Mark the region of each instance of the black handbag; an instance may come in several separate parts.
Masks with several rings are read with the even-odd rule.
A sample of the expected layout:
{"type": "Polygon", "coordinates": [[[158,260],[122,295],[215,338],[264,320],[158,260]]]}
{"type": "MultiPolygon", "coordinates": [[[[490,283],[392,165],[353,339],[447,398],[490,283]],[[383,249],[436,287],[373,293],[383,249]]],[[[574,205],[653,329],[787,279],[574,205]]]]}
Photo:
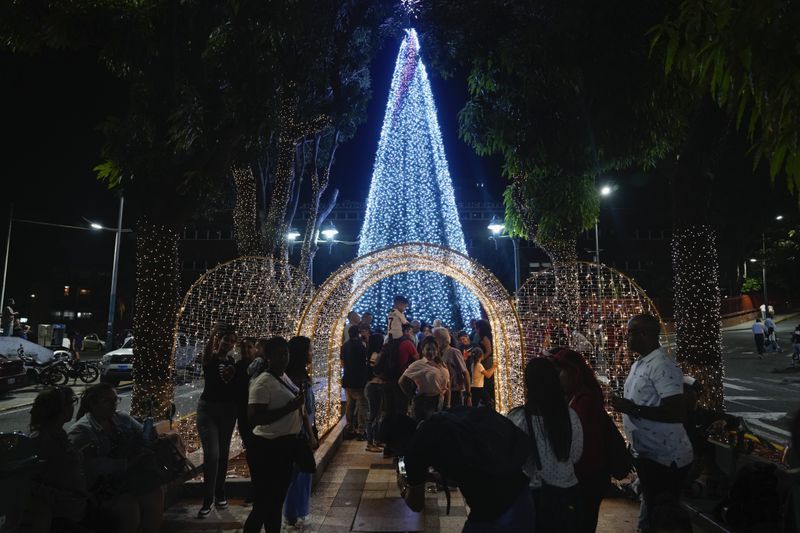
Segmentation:
{"type": "MultiPolygon", "coordinates": [[[[298,471],[305,473],[314,474],[317,470],[317,466],[313,451],[308,436],[302,431],[293,437],[293,461],[298,471]]],[[[281,378],[276,378],[279,383],[293,394],[296,394],[281,378]]]]}
{"type": "Polygon", "coordinates": [[[623,437],[620,433],[612,417],[606,413],[605,418],[604,436],[606,456],[608,461],[608,471],[614,479],[621,480],[626,478],[633,469],[633,460],[623,437]]]}
{"type": "Polygon", "coordinates": [[[317,466],[313,450],[311,448],[310,442],[305,433],[300,433],[295,438],[295,447],[293,457],[295,465],[298,471],[305,473],[314,474],[317,470],[317,466]]]}

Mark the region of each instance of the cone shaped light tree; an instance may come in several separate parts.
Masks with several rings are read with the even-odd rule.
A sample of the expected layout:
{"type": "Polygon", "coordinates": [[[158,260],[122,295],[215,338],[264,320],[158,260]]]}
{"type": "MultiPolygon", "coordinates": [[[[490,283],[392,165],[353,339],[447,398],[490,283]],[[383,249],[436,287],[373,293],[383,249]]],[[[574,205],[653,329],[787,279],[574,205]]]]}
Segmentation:
{"type": "MultiPolygon", "coordinates": [[[[451,178],[449,173],[429,80],[419,54],[419,43],[415,30],[408,29],[398,54],[374,166],[364,223],[360,235],[359,256],[381,248],[402,243],[419,242],[438,244],[466,254],[465,241],[456,206],[451,178]]],[[[382,318],[392,306],[394,296],[399,294],[408,298],[411,303],[407,316],[429,323],[436,319],[451,327],[460,326],[480,316],[480,306],[474,295],[454,280],[437,273],[414,271],[388,277],[369,288],[355,307],[360,312],[369,311],[382,318]]]]}

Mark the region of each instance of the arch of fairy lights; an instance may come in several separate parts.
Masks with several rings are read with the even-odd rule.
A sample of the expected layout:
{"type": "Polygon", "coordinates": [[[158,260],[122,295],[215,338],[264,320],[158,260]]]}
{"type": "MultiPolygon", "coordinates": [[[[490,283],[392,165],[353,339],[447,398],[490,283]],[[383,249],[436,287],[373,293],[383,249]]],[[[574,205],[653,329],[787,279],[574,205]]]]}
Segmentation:
{"type": "MultiPolygon", "coordinates": [[[[652,301],[635,281],[618,270],[594,263],[578,262],[577,267],[579,285],[577,325],[560,324],[551,310],[554,306],[556,291],[555,272],[550,269],[532,274],[517,293],[517,309],[520,317],[527,357],[538,356],[543,350],[560,345],[568,345],[585,356],[596,370],[600,379],[606,386],[606,393],[612,392],[621,395],[633,358],[627,347],[625,336],[627,321],[636,314],[649,313],[661,320],[660,314],[652,301]]],[[[666,331],[662,320],[662,332],[666,331]]]]}
{"type": "MultiPolygon", "coordinates": [[[[359,257],[339,268],[318,288],[299,321],[296,333],[312,338],[317,425],[321,433],[331,428],[341,416],[341,379],[340,350],[347,314],[367,289],[379,281],[397,274],[415,271],[431,271],[453,278],[475,295],[483,307],[493,331],[495,359],[498,369],[495,375],[496,406],[502,413],[523,402],[523,347],[522,328],[514,300],[495,276],[485,268],[464,254],[440,245],[420,243],[408,243],[383,248],[359,257]],[[354,278],[359,280],[354,287],[354,278]]],[[[413,301],[414,295],[406,295],[413,301]]]]}
{"type": "MultiPolygon", "coordinates": [[[[245,256],[219,265],[203,274],[186,293],[179,309],[173,336],[173,366],[178,382],[184,385],[181,389],[182,401],[175,401],[179,416],[194,413],[202,388],[202,375],[201,356],[213,328],[218,323],[234,325],[239,336],[266,337],[278,335],[290,338],[297,329],[298,320],[312,296],[313,285],[308,276],[295,267],[263,257],[245,256]]],[[[179,424],[179,431],[191,442],[196,431],[193,423],[179,424]]]]}

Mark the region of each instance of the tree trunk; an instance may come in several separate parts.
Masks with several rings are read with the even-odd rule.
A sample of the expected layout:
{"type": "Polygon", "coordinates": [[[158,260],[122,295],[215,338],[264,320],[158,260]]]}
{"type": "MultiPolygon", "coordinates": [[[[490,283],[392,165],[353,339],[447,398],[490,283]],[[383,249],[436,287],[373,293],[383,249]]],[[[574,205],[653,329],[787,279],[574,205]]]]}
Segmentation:
{"type": "Polygon", "coordinates": [[[143,217],[137,225],[136,273],[137,281],[134,327],[136,338],[133,360],[134,378],[131,413],[136,417],[153,416],[158,419],[165,416],[173,399],[174,387],[172,376],[174,368],[172,353],[173,336],[179,301],[178,233],[173,226],[154,223],[143,217]]]}
{"type": "Polygon", "coordinates": [[[577,330],[579,323],[579,307],[580,299],[579,280],[577,264],[577,241],[575,237],[565,236],[557,239],[553,238],[539,239],[539,244],[552,260],[555,282],[555,291],[551,315],[558,321],[555,328],[551,333],[552,345],[557,346],[567,346],[571,344],[571,336],[573,331],[577,330]]]}
{"type": "Polygon", "coordinates": [[[250,169],[242,168],[233,168],[232,173],[236,189],[236,202],[233,212],[234,232],[238,250],[239,256],[254,256],[263,255],[263,247],[257,225],[258,208],[255,177],[250,169]]]}
{"type": "Polygon", "coordinates": [[[699,380],[704,388],[698,402],[704,407],[720,411],[724,410],[723,397],[721,343],[721,302],[719,285],[716,229],[706,223],[713,192],[713,179],[709,170],[724,123],[719,118],[720,113],[715,103],[706,98],[699,106],[693,119],[691,130],[675,164],[668,163],[667,169],[671,174],[673,217],[672,259],[674,294],[674,322],[677,335],[676,355],[685,372],[699,380]]]}
{"type": "Polygon", "coordinates": [[[688,224],[674,227],[672,242],[672,261],[674,280],[674,313],[677,338],[676,347],[677,357],[686,372],[701,382],[704,393],[701,399],[703,406],[723,411],[722,367],[720,326],[721,322],[716,232],[711,226],[699,224],[688,224]]]}

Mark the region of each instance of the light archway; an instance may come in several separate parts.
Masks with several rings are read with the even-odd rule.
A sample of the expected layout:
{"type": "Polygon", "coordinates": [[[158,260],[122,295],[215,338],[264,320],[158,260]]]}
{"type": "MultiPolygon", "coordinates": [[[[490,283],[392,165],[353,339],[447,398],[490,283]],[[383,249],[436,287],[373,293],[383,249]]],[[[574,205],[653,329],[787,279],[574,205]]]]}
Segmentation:
{"type": "Polygon", "coordinates": [[[523,337],[515,300],[492,273],[468,256],[443,246],[424,243],[407,243],[380,249],[355,259],[339,268],[318,288],[299,320],[297,334],[312,338],[314,381],[322,386],[316,392],[317,412],[317,425],[322,433],[331,428],[341,416],[341,368],[339,355],[347,314],[367,289],[382,279],[398,274],[413,271],[431,271],[453,278],[474,294],[483,307],[494,334],[494,355],[498,370],[495,374],[495,399],[498,410],[504,412],[522,403],[524,397],[522,376],[524,361],[523,337]]]}

